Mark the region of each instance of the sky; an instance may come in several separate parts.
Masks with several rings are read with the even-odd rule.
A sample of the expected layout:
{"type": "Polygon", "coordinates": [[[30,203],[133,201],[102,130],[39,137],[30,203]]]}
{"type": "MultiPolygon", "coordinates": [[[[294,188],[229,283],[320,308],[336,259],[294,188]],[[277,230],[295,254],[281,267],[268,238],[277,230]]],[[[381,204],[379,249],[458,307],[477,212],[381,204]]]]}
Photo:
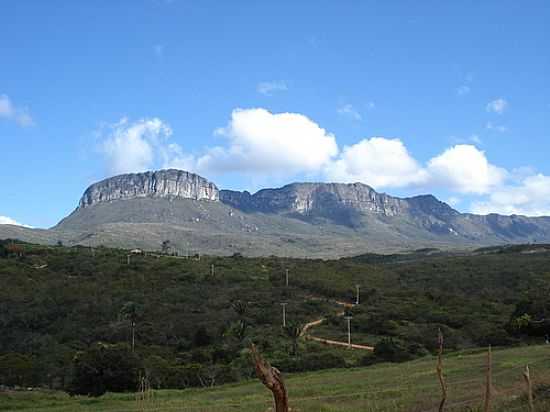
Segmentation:
{"type": "Polygon", "coordinates": [[[432,193],[461,212],[550,215],[550,2],[545,0],[395,1],[258,1],[164,0],[76,1],[6,0],[0,6],[0,176],[0,222],[49,228],[74,209],[89,184],[116,174],[172,167],[193,171],[215,182],[220,188],[255,191],[263,187],[277,187],[295,181],[363,182],[383,192],[402,197],[432,193]]]}

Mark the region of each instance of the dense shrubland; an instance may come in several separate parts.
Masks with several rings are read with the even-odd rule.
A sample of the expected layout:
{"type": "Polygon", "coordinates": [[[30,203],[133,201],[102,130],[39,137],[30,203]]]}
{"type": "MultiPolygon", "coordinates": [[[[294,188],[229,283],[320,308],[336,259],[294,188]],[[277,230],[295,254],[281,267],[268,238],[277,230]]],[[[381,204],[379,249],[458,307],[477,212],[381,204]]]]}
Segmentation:
{"type": "Polygon", "coordinates": [[[487,249],[478,253],[458,256],[421,251],[415,254],[386,256],[368,255],[331,261],[277,258],[205,257],[190,259],[162,256],[132,255],[128,264],[128,251],[115,249],[32,245],[3,240],[0,244],[0,384],[11,386],[45,386],[64,389],[70,392],[97,395],[107,390],[120,391],[136,389],[140,376],[146,376],[153,387],[164,388],[215,385],[250,377],[253,373],[246,347],[253,340],[270,361],[284,371],[300,371],[371,364],[381,360],[403,361],[436,351],[438,328],[443,331],[448,349],[493,345],[511,345],[544,339],[550,323],[550,252],[532,246],[487,249]],[[329,348],[295,338],[294,328],[323,316],[328,320],[318,331],[338,338],[347,330],[333,300],[353,302],[356,284],[361,284],[361,304],[353,308],[352,332],[354,340],[377,345],[373,354],[329,348]],[[288,328],[281,328],[281,302],[287,302],[288,328]],[[285,287],[284,270],[290,269],[290,287],[285,287]]]}

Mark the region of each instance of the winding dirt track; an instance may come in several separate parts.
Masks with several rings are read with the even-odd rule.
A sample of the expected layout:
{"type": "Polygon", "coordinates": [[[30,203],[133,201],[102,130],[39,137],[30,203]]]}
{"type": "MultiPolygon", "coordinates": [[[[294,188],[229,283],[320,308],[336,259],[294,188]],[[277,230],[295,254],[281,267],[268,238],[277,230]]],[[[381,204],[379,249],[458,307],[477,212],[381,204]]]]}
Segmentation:
{"type": "MultiPolygon", "coordinates": [[[[303,326],[301,333],[302,337],[307,340],[311,340],[325,344],[335,346],[348,347],[354,349],[366,350],[370,351],[374,351],[374,347],[370,346],[354,344],[349,345],[347,342],[340,341],[336,341],[328,339],[312,336],[309,331],[313,328],[322,324],[327,319],[321,318],[314,321],[308,323],[303,326]]],[[[349,303],[339,301],[335,301],[335,303],[341,306],[348,308],[352,307],[353,305],[349,303]]],[[[345,311],[337,312],[337,316],[344,316],[345,311]]]]}

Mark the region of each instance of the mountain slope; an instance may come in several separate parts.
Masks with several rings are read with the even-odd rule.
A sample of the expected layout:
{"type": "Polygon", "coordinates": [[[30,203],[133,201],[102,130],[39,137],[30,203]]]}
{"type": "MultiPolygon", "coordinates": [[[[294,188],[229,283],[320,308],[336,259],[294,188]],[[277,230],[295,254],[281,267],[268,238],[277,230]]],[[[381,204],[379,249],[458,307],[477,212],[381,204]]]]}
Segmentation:
{"type": "Polygon", "coordinates": [[[377,192],[365,184],[311,183],[293,183],[277,189],[263,189],[254,194],[218,189],[216,185],[197,175],[182,171],[170,169],[136,174],[120,175],[94,184],[85,191],[76,210],[50,230],[36,230],[4,225],[0,227],[0,238],[11,237],[36,242],[118,246],[158,249],[163,240],[169,240],[178,253],[198,253],[264,255],[268,254],[317,257],[335,257],[370,252],[390,252],[428,247],[448,248],[464,248],[485,245],[550,241],[550,217],[533,218],[514,216],[462,214],[429,194],[402,199],[377,192]]]}

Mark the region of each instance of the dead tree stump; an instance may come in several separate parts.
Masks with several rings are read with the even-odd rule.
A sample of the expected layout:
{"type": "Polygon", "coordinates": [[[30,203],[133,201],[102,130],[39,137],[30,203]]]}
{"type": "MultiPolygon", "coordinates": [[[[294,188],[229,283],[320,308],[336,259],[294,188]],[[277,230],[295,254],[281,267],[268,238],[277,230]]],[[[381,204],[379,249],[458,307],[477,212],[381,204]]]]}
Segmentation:
{"type": "Polygon", "coordinates": [[[256,373],[261,382],[272,392],[274,400],[275,408],[274,407],[275,412],[289,412],[288,401],[288,396],[286,388],[280,372],[277,368],[272,367],[261,355],[252,343],[251,350],[252,358],[254,362],[256,373]]]}

